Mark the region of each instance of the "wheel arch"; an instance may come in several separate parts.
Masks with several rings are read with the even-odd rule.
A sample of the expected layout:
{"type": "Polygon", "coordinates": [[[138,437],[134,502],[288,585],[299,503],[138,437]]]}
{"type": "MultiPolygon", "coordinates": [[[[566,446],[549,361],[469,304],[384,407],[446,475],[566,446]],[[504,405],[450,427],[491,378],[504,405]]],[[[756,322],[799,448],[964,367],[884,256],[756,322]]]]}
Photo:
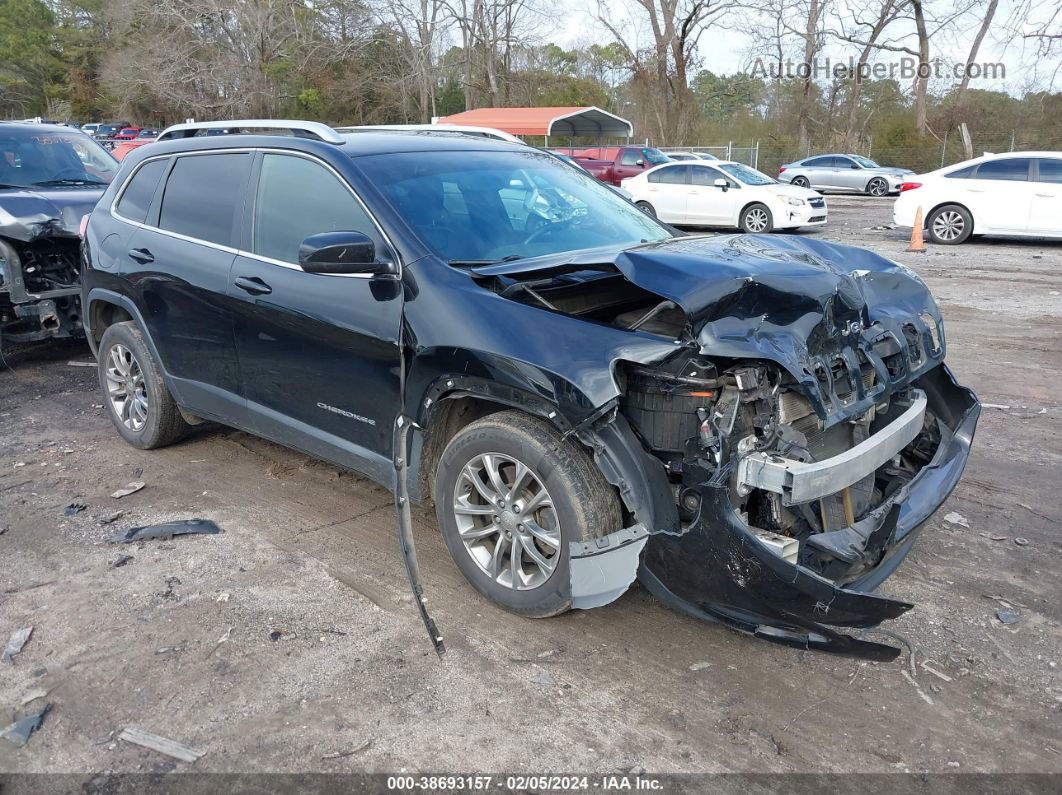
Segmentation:
{"type": "Polygon", "coordinates": [[[87,325],[86,336],[93,354],[98,357],[98,347],[106,328],[114,323],[132,321],[137,325],[152,355],[157,363],[169,388],[169,376],[162,359],[140,311],[129,297],[113,291],[102,288],[92,288],[85,297],[84,317],[87,325]]]}
{"type": "Polygon", "coordinates": [[[971,221],[971,226],[970,235],[974,234],[977,224],[976,218],[972,210],[960,201],[939,201],[923,214],[923,229],[928,228],[928,222],[930,217],[938,210],[946,206],[953,206],[958,207],[964,210],[969,214],[971,221]]]}
{"type": "Polygon", "coordinates": [[[754,205],[762,205],[770,214],[772,230],[775,226],[775,213],[767,202],[761,199],[752,198],[745,202],[738,211],[737,216],[735,220],[735,224],[740,227],[742,218],[748,209],[754,205]]]}

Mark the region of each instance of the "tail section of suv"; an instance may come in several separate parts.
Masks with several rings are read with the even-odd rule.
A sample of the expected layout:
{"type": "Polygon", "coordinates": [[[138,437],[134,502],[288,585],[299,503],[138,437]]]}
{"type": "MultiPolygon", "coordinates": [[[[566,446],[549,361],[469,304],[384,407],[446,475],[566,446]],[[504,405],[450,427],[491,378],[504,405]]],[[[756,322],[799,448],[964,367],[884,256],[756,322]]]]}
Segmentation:
{"type": "Polygon", "coordinates": [[[210,135],[206,125],[183,125],[129,156],[87,225],[83,298],[106,404],[119,433],[135,447],[160,448],[203,419],[218,421],[353,469],[394,490],[401,518],[406,498],[434,503],[441,532],[456,565],[475,589],[513,612],[537,618],[618,599],[636,577],[674,608],[776,641],[884,660],[899,650],[850,636],[837,627],[868,627],[906,612],[911,604],[869,593],[901,563],[923,524],[959,481],[980,407],[946,368],[940,313],[924,285],[904,268],[866,251],[786,236],[675,236],[672,231],[585,173],[525,146],[462,137],[362,132],[347,135],[307,122],[228,121],[218,128],[249,133],[210,135]],[[269,126],[284,128],[285,135],[250,133],[269,126]]]}

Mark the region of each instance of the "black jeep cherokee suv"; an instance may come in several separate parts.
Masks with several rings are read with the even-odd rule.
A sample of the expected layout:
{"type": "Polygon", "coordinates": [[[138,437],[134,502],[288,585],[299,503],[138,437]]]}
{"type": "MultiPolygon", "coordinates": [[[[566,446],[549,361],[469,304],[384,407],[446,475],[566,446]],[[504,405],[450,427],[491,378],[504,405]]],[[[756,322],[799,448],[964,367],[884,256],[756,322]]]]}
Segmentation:
{"type": "Polygon", "coordinates": [[[181,125],[130,156],[90,218],[84,243],[83,301],[106,403],[120,435],[140,449],[169,445],[202,419],[216,420],[358,471],[415,500],[432,500],[453,560],[476,589],[513,612],[538,617],[605,604],[621,595],[636,577],[671,607],[777,641],[888,660],[898,651],[829,627],[871,627],[912,605],[872,593],[909,551],[920,528],[956,485],[968,455],[980,405],[943,364],[945,341],[939,311],[925,285],[909,269],[869,252],[807,238],[740,235],[680,236],[585,174],[527,146],[453,136],[362,132],[343,135],[320,124],[228,121],[215,125],[231,134],[207,137],[207,125],[181,125]],[[282,134],[247,134],[262,126],[289,128],[282,134]]]}

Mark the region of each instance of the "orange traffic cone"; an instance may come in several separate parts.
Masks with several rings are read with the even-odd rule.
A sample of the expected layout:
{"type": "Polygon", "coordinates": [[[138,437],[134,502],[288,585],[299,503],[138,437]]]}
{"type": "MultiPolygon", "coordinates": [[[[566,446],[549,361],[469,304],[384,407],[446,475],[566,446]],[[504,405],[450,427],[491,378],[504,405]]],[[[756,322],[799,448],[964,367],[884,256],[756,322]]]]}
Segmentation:
{"type": "Polygon", "coordinates": [[[926,250],[923,238],[923,215],[922,208],[918,206],[916,213],[909,246],[907,251],[910,252],[924,253],[926,250]]]}

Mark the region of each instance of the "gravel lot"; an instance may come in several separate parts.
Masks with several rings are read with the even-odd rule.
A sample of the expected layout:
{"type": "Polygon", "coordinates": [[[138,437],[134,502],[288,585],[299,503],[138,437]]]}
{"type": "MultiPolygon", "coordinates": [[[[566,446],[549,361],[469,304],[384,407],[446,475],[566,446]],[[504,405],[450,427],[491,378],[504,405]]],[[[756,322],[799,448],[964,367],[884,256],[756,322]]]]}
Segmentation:
{"type": "Polygon", "coordinates": [[[66,364],[91,359],[84,345],[49,345],[18,353],[0,368],[0,534],[0,646],[16,628],[34,626],[33,636],[12,665],[0,665],[0,725],[46,701],[54,705],[41,730],[21,749],[0,741],[0,772],[199,771],[511,771],[808,772],[1062,772],[1062,487],[1062,243],[993,240],[909,255],[903,231],[889,229],[892,201],[830,196],[831,223],[814,235],[872,248],[913,267],[936,293],[947,322],[950,365],[986,404],[966,476],[884,591],[918,607],[890,625],[916,651],[890,664],[867,663],[776,646],[670,612],[637,586],[609,607],[536,622],[508,615],[477,596],[452,565],[430,513],[414,512],[416,537],[427,594],[450,651],[437,660],[407,593],[388,492],[348,473],[239,432],[213,428],[165,451],[139,452],[121,442],[100,406],[94,370],[66,364]],[[225,532],[117,548],[106,540],[115,529],[193,515],[215,520],[225,532]],[[178,762],[116,738],[128,725],[155,732],[206,752],[196,763],[178,762]],[[117,501],[110,493],[137,479],[147,486],[117,501]],[[1017,611],[1019,622],[1004,626],[996,611],[1017,611]],[[63,514],[71,502],[88,506],[74,517],[63,514]],[[98,523],[120,509],[124,514],[107,527],[98,523]],[[111,565],[123,553],[134,557],[120,568],[111,565]],[[952,511],[968,524],[945,522],[952,511]]]}

